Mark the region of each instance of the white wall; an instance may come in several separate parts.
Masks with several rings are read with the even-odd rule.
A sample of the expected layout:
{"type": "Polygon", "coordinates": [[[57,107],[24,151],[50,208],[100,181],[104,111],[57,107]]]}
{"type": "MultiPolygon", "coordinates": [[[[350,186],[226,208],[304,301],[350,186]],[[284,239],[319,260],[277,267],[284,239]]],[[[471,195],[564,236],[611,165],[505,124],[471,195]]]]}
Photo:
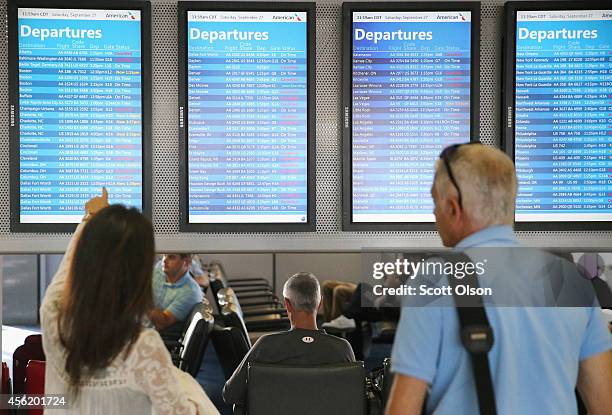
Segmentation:
{"type": "Polygon", "coordinates": [[[258,254],[238,253],[234,254],[197,254],[205,264],[214,260],[221,261],[228,277],[231,278],[265,278],[272,282],[273,270],[273,258],[272,254],[258,254]]]}

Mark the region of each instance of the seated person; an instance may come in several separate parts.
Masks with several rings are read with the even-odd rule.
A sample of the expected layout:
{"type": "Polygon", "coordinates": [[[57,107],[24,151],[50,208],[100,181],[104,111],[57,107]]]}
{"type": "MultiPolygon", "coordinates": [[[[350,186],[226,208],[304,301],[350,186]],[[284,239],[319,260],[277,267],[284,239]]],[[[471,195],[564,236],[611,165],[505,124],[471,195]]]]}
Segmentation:
{"type": "Polygon", "coordinates": [[[198,255],[194,254],[192,256],[192,260],[189,272],[193,278],[204,291],[205,293],[208,288],[210,284],[208,273],[208,266],[202,262],[201,258],[198,255]]]}
{"type": "Polygon", "coordinates": [[[323,299],[323,312],[325,324],[323,326],[324,328],[355,329],[355,320],[345,317],[345,312],[357,288],[357,284],[335,280],[327,280],[322,283],[323,299]]]}
{"type": "MultiPolygon", "coordinates": [[[[203,264],[200,258],[197,254],[191,254],[191,263],[189,269],[189,273],[191,276],[205,292],[208,287],[209,287],[208,268],[206,264],[203,264]]],[[[163,255],[156,263],[155,268],[163,269],[163,255]]]]}
{"type": "Polygon", "coordinates": [[[203,297],[201,289],[197,283],[189,274],[189,269],[191,262],[191,254],[180,253],[182,254],[165,254],[162,261],[163,269],[155,268],[153,275],[153,291],[155,307],[148,314],[149,318],[157,330],[169,337],[178,337],[182,331],[185,322],[194,306],[202,302],[203,297]]]}
{"type": "MultiPolygon", "coordinates": [[[[374,296],[371,285],[364,283],[355,284],[351,283],[336,281],[326,281],[322,283],[324,308],[327,312],[330,307],[332,311],[332,319],[322,324],[322,328],[330,330],[350,331],[356,329],[356,320],[365,320],[374,321],[367,317],[370,308],[390,308],[395,312],[398,308],[397,298],[384,296],[374,296]],[[331,302],[332,306],[328,307],[331,302]]],[[[383,278],[382,285],[385,287],[396,287],[400,285],[398,277],[394,275],[390,275],[383,278]]],[[[399,319],[398,315],[396,319],[394,316],[391,320],[395,321],[399,319]]],[[[326,313],[325,319],[329,318],[326,313]]]]}
{"type": "Polygon", "coordinates": [[[260,338],[245,357],[226,384],[223,391],[223,398],[229,404],[242,404],[246,401],[248,364],[252,362],[270,364],[293,365],[300,366],[334,364],[355,361],[353,350],[346,340],[318,331],[316,321],[317,312],[321,303],[321,297],[319,283],[314,274],[303,272],[293,275],[285,284],[283,290],[284,301],[292,327],[289,331],[265,335],[260,338]]]}

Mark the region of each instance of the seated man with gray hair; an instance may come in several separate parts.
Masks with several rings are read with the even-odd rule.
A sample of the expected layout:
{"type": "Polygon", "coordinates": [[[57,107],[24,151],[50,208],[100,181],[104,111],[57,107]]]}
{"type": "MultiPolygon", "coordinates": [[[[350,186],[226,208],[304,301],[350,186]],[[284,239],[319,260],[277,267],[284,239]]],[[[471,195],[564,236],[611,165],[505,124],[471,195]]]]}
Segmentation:
{"type": "Polygon", "coordinates": [[[223,391],[223,398],[229,404],[243,404],[246,400],[248,363],[255,363],[291,365],[301,366],[335,364],[355,361],[353,350],[347,341],[318,330],[316,320],[318,310],[321,304],[321,292],[318,280],[312,273],[301,272],[290,277],[284,286],[283,291],[284,301],[292,328],[288,331],[270,334],[261,337],[247,354],[226,384],[223,391]]]}

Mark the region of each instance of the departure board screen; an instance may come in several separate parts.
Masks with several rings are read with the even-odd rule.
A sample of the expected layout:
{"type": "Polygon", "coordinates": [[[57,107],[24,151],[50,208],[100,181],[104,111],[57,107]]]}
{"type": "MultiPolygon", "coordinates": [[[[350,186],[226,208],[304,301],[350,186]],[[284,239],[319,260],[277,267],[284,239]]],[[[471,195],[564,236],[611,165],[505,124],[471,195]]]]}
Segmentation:
{"type": "Polygon", "coordinates": [[[19,7],[16,11],[16,25],[11,33],[16,35],[15,79],[16,87],[15,127],[18,165],[18,205],[18,224],[68,224],[81,222],[85,202],[101,192],[103,185],[108,189],[110,203],[119,203],[143,210],[144,169],[143,164],[143,119],[142,10],[117,10],[38,8],[19,7]]]}
{"type": "Polygon", "coordinates": [[[350,91],[350,152],[350,215],[352,224],[367,223],[434,223],[432,198],[430,193],[436,161],[442,149],[451,144],[470,142],[473,136],[473,33],[474,12],[467,8],[463,10],[441,11],[406,11],[396,10],[351,12],[350,91]]]}
{"type": "Polygon", "coordinates": [[[309,207],[309,162],[310,154],[309,124],[310,120],[309,103],[309,15],[308,11],[270,10],[259,11],[243,10],[187,10],[186,15],[186,95],[187,221],[191,224],[295,224],[307,226],[313,221],[309,207]]]}
{"type": "Polygon", "coordinates": [[[513,36],[515,44],[513,91],[514,103],[513,145],[513,151],[519,184],[516,211],[516,222],[612,222],[612,10],[542,10],[534,11],[516,10],[513,36]]]}

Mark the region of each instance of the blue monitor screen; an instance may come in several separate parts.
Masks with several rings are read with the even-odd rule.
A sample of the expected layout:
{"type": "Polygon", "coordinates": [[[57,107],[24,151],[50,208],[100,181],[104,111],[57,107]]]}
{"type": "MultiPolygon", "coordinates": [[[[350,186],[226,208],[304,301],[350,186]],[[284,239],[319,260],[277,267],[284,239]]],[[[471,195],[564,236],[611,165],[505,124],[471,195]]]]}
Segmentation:
{"type": "Polygon", "coordinates": [[[279,11],[187,11],[187,100],[188,222],[216,224],[247,223],[308,223],[308,140],[307,13],[279,11]]]}
{"type": "Polygon", "coordinates": [[[430,193],[433,177],[435,161],[443,148],[451,144],[470,141],[471,107],[471,12],[450,11],[430,12],[392,12],[352,11],[352,155],[352,222],[434,222],[433,205],[430,193]]]}
{"type": "Polygon", "coordinates": [[[99,195],[102,187],[107,186],[110,203],[120,203],[142,209],[143,201],[142,119],[141,16],[139,10],[116,10],[29,8],[18,8],[18,60],[20,195],[19,219],[21,223],[77,223],[82,219],[84,203],[94,195],[99,195]]]}
{"type": "Polygon", "coordinates": [[[558,10],[554,11],[516,11],[516,28],[514,156],[519,182],[516,215],[517,222],[612,221],[612,10],[558,10]]]}

